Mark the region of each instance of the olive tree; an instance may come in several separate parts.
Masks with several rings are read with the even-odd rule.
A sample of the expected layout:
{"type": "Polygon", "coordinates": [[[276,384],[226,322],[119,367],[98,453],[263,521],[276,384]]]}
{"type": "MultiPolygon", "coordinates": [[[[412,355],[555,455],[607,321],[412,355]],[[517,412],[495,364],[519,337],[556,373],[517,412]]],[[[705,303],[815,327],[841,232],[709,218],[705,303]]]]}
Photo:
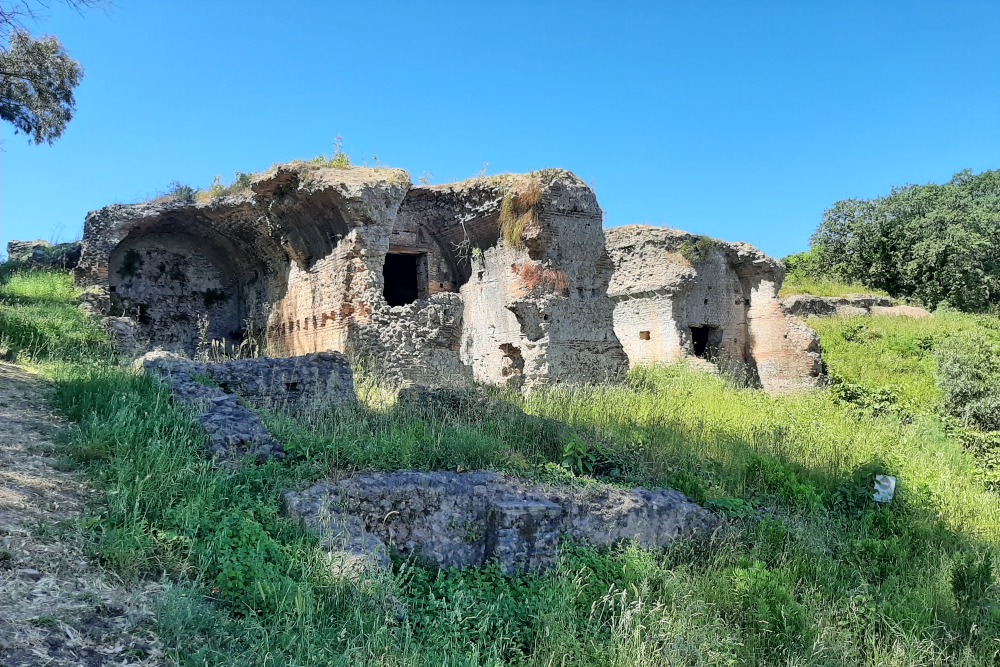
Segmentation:
{"type": "MultiPolygon", "coordinates": [[[[26,29],[26,23],[39,19],[39,13],[52,5],[46,0],[0,0],[0,118],[12,124],[16,133],[25,133],[33,144],[52,143],[61,136],[76,110],[74,92],[83,77],[83,70],[79,63],[70,57],[55,36],[32,37],[26,29]]],[[[63,4],[78,10],[101,5],[101,0],[61,0],[63,4]]]]}

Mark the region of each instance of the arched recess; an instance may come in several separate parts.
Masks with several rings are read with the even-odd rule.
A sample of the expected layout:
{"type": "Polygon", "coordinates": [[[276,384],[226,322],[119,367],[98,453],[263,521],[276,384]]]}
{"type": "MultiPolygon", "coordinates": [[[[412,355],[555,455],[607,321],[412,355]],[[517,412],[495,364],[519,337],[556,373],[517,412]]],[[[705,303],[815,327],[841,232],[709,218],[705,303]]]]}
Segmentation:
{"type": "Polygon", "coordinates": [[[457,291],[470,280],[474,271],[474,259],[476,254],[497,245],[500,238],[499,213],[502,193],[491,187],[472,188],[468,194],[461,195],[448,186],[414,187],[407,194],[400,211],[397,226],[417,228],[439,250],[443,273],[447,273],[450,279],[450,291],[457,291]]]}
{"type": "Polygon", "coordinates": [[[281,297],[287,288],[287,254],[254,215],[191,208],[168,211],[159,216],[132,221],[122,239],[112,251],[108,261],[108,278],[113,314],[132,317],[139,323],[140,336],[154,346],[193,354],[203,344],[216,340],[237,344],[249,334],[263,333],[268,305],[281,297]]]}

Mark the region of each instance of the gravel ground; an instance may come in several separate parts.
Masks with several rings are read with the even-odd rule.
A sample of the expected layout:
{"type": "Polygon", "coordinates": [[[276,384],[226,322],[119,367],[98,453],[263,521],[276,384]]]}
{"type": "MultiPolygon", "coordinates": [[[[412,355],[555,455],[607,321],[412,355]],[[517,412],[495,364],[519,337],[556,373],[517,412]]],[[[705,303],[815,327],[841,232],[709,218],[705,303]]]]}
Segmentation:
{"type": "Polygon", "coordinates": [[[49,389],[41,379],[20,367],[0,362],[0,667],[19,667],[23,665],[84,666],[162,665],[163,655],[155,633],[155,600],[160,586],[147,582],[126,584],[89,557],[79,522],[87,507],[93,507],[98,497],[74,474],[55,469],[54,440],[60,430],[71,427],[49,410],[46,399],[49,389]]]}

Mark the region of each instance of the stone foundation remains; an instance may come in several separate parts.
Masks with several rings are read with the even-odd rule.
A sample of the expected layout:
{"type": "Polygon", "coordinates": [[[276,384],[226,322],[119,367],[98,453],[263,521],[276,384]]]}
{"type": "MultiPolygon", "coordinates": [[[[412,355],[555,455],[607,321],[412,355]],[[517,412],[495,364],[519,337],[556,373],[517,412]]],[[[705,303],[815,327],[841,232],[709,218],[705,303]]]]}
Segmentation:
{"type": "Polygon", "coordinates": [[[607,249],[616,266],[608,291],[614,302],[614,329],[633,366],[701,359],[738,363],[749,371],[749,379],[769,392],[778,393],[814,387],[819,383],[821,368],[819,338],[811,329],[784,313],[777,295],[784,277],[783,265],[744,243],[728,243],[671,229],[634,225],[605,230],[607,249]]]}
{"type": "Polygon", "coordinates": [[[797,317],[850,316],[882,315],[912,317],[918,318],[930,316],[930,312],[922,308],[900,304],[895,299],[880,296],[856,295],[841,297],[820,297],[809,295],[792,295],[782,300],[782,308],[786,314],[797,317]]]}
{"type": "Polygon", "coordinates": [[[143,370],[166,381],[176,399],[193,411],[195,418],[205,429],[209,437],[208,449],[214,456],[240,456],[252,454],[260,460],[284,456],[282,445],[273,439],[256,413],[240,403],[240,398],[255,407],[285,407],[311,401],[327,404],[352,404],[356,401],[352,372],[344,356],[333,352],[282,359],[257,359],[210,363],[195,362],[170,352],[158,351],[145,354],[135,363],[143,370]]]}
{"type": "Polygon", "coordinates": [[[8,261],[15,262],[34,269],[72,269],[76,267],[81,255],[81,242],[62,243],[54,245],[44,240],[26,241],[19,241],[15,240],[9,242],[7,246],[8,261]]]}
{"type": "Polygon", "coordinates": [[[77,281],[89,289],[88,303],[106,315],[131,317],[138,323],[137,337],[159,348],[190,354],[210,341],[232,347],[251,337],[275,357],[326,351],[342,351],[387,381],[428,386],[464,386],[473,381],[530,388],[556,382],[600,382],[621,377],[628,362],[614,333],[607,287],[612,265],[604,248],[600,210],[593,192],[568,171],[548,170],[527,175],[481,178],[447,186],[413,187],[404,171],[388,169],[336,168],[293,162],[254,177],[248,191],[203,203],[167,198],[133,206],[112,206],[87,215],[77,281]]]}
{"type": "Polygon", "coordinates": [[[320,483],[300,493],[285,494],[286,512],[321,537],[324,546],[355,562],[387,567],[390,549],[404,557],[414,556],[441,567],[480,566],[494,561],[506,573],[544,569],[554,564],[561,534],[592,546],[608,546],[629,539],[646,548],[662,547],[676,541],[709,535],[720,525],[717,518],[676,491],[636,489],[628,491],[611,487],[549,487],[491,472],[400,472],[364,474],[320,483]]]}

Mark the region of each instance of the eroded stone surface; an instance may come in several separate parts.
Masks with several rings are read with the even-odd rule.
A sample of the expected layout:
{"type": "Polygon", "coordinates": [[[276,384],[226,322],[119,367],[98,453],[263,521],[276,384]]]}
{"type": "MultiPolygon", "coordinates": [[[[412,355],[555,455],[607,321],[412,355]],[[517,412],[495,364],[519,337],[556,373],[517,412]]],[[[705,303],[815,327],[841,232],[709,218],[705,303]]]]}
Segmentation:
{"type": "Polygon", "coordinates": [[[479,566],[494,561],[506,572],[546,568],[554,563],[560,534],[593,546],[608,546],[629,539],[646,548],[660,547],[678,540],[708,535],[719,526],[716,517],[673,490],[620,489],[611,487],[548,487],[493,472],[407,472],[362,474],[320,483],[300,493],[285,494],[286,512],[322,537],[327,548],[343,552],[356,560],[385,565],[387,547],[405,557],[414,555],[443,567],[479,566]]]}
{"type": "Polygon", "coordinates": [[[604,249],[600,210],[592,191],[568,171],[548,170],[527,175],[482,178],[446,186],[413,187],[404,171],[380,169],[338,169],[293,162],[254,177],[250,191],[202,204],[167,199],[131,206],[113,206],[88,214],[77,280],[90,288],[87,307],[106,315],[135,319],[138,337],[155,347],[189,354],[211,341],[230,347],[252,337],[274,357],[325,351],[342,351],[391,383],[462,387],[474,381],[528,387],[557,382],[598,382],[620,377],[628,363],[613,330],[607,284],[613,266],[604,249]]]}
{"type": "Polygon", "coordinates": [[[253,454],[259,459],[284,456],[282,445],[273,439],[256,413],[239,402],[240,397],[255,406],[268,406],[319,400],[326,404],[351,403],[355,401],[352,372],[342,354],[322,353],[282,359],[258,359],[210,363],[195,362],[174,353],[157,351],[146,354],[135,362],[145,371],[163,379],[169,384],[176,399],[190,408],[208,434],[210,452],[216,456],[253,454]]]}
{"type": "Polygon", "coordinates": [[[866,295],[854,295],[843,297],[820,297],[809,295],[792,295],[782,300],[782,308],[787,314],[799,317],[816,316],[850,316],[883,315],[912,317],[917,318],[930,316],[930,312],[922,308],[900,304],[896,300],[889,297],[866,295]]]}
{"type": "Polygon", "coordinates": [[[635,225],[610,229],[605,232],[608,251],[616,267],[608,291],[615,303],[614,318],[616,335],[622,343],[632,366],[673,362],[701,357],[745,364],[751,381],[758,381],[765,390],[778,393],[817,386],[821,370],[819,338],[812,330],[784,314],[778,295],[785,273],[781,264],[748,244],[723,242],[672,229],[635,225]]]}

